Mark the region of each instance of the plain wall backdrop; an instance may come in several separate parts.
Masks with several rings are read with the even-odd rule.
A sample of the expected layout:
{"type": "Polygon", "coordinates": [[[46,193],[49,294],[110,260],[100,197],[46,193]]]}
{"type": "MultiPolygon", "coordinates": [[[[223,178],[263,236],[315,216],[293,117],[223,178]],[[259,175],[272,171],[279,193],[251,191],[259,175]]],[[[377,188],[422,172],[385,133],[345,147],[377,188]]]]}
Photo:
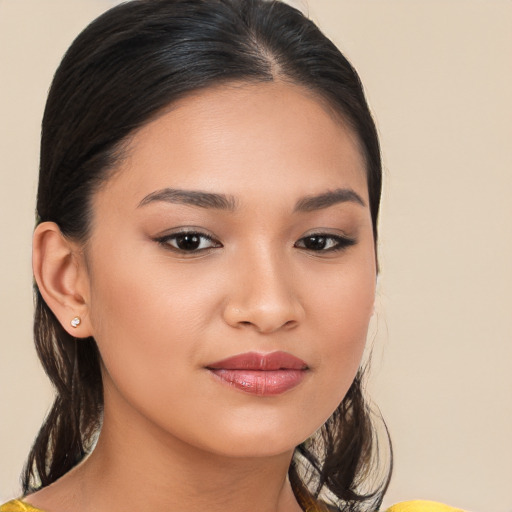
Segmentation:
{"type": "MultiPolygon", "coordinates": [[[[385,178],[379,249],[380,273],[372,376],[369,389],[388,422],[395,448],[395,473],[385,504],[415,498],[439,500],[474,512],[512,512],[512,264],[512,200],[512,1],[505,0],[309,0],[309,6],[301,0],[292,2],[306,9],[353,63],[361,75],[381,136],[385,178]]],[[[18,477],[31,444],[51,401],[51,390],[32,347],[32,311],[30,250],[37,175],[40,125],[46,93],[53,74],[67,46],[88,22],[116,2],[105,0],[0,0],[0,483],[0,502],[20,494],[18,477]]]]}

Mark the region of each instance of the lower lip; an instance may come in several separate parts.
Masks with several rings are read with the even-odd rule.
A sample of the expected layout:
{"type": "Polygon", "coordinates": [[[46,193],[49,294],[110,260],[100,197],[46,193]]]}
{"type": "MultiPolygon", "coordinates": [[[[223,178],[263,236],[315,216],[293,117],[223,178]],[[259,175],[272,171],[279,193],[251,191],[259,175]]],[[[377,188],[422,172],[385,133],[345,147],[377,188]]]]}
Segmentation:
{"type": "Polygon", "coordinates": [[[266,371],[245,369],[241,370],[225,369],[209,369],[212,373],[228,384],[247,393],[262,396],[273,396],[281,394],[299,385],[305,376],[306,370],[284,369],[266,371]]]}

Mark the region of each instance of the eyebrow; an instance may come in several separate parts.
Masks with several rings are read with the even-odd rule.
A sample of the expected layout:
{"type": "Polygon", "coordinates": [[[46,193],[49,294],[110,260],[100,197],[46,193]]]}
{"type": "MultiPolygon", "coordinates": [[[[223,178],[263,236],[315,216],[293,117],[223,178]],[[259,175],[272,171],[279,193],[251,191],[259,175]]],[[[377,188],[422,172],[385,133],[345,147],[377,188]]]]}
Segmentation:
{"type": "MultiPolygon", "coordinates": [[[[166,188],[151,193],[143,198],[139,203],[138,208],[154,202],[166,202],[176,204],[182,204],[200,207],[201,208],[210,208],[222,210],[234,211],[237,206],[237,200],[232,196],[221,194],[201,191],[166,188]]],[[[316,195],[307,196],[298,200],[294,209],[295,212],[309,212],[327,208],[340,203],[349,202],[355,203],[365,207],[366,205],[362,198],[352,189],[343,188],[332,190],[316,195]]]]}
{"type": "Polygon", "coordinates": [[[366,205],[362,198],[354,190],[346,188],[341,188],[316,195],[308,196],[301,199],[296,203],[294,211],[297,212],[309,212],[317,210],[324,209],[337,204],[347,202],[352,202],[360,205],[366,208],[366,205]]]}
{"type": "Polygon", "coordinates": [[[167,202],[177,204],[183,204],[205,208],[209,208],[232,211],[236,209],[236,201],[234,197],[222,194],[191,190],[183,190],[179,189],[165,188],[151,193],[142,199],[138,206],[141,207],[154,202],[167,202]]]}

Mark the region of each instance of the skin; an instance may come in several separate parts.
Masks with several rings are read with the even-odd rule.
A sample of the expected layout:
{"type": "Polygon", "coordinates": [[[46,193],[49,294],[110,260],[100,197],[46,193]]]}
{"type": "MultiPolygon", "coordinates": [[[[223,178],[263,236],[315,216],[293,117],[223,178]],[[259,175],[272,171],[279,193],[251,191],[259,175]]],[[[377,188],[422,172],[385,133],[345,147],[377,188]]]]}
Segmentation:
{"type": "Polygon", "coordinates": [[[289,512],[300,510],[285,475],[295,446],[317,431],[344,397],[360,364],[374,302],[376,265],[364,163],[354,134],[319,99],[301,87],[277,81],[263,84],[236,84],[208,89],[186,97],[135,134],[129,141],[127,156],[93,198],[94,216],[89,240],[84,247],[64,238],[52,222],[38,226],[34,240],[34,272],[43,296],[67,330],[77,337],[95,336],[101,354],[105,396],[104,424],[94,454],[55,483],[26,499],[49,512],[138,510],[289,512]],[[271,398],[252,395],[226,385],[205,368],[209,363],[249,351],[268,353],[278,350],[288,352],[308,363],[305,377],[298,386],[271,398]],[[227,210],[155,199],[154,193],[167,188],[225,194],[232,200],[227,210]],[[175,238],[161,239],[185,228],[210,236],[214,242],[202,237],[200,251],[177,251],[175,238]],[[351,199],[296,212],[300,200],[341,189],[350,191],[351,199]],[[337,251],[306,248],[305,236],[326,235],[327,249],[347,237],[355,242],[337,251]],[[78,314],[83,322],[73,329],[69,321],[78,314]]]}

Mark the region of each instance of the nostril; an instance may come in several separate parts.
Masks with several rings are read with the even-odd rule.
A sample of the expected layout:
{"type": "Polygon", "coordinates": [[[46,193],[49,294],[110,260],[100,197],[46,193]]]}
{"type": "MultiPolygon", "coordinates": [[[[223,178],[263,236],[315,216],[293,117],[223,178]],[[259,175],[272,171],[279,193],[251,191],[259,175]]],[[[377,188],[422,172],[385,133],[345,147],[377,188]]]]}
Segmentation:
{"type": "Polygon", "coordinates": [[[269,333],[274,332],[280,329],[291,330],[300,325],[301,311],[290,303],[269,303],[257,302],[244,307],[228,303],[224,306],[223,313],[224,320],[231,326],[240,329],[254,329],[259,332],[264,333],[269,333]]]}

